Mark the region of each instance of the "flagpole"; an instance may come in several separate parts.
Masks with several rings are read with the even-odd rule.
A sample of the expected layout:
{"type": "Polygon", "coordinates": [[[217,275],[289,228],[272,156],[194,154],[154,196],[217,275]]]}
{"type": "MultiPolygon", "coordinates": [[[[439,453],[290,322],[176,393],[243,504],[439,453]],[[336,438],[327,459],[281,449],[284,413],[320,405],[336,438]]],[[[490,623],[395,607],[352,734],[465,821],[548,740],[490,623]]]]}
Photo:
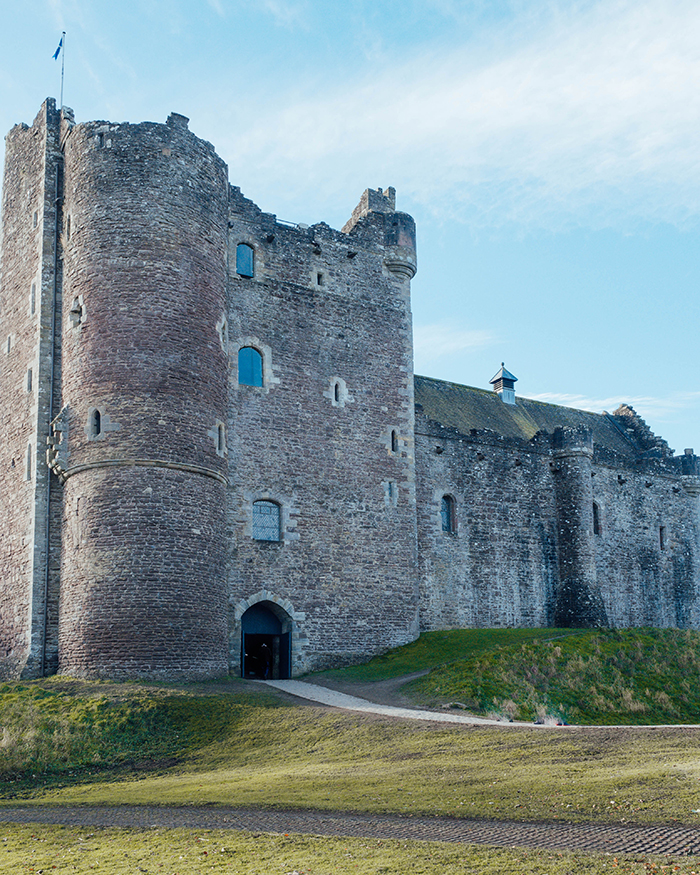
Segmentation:
{"type": "Polygon", "coordinates": [[[62,111],[63,107],[64,80],[65,58],[66,32],[64,31],[62,34],[62,64],[61,79],[60,100],[59,111],[62,111]]]}

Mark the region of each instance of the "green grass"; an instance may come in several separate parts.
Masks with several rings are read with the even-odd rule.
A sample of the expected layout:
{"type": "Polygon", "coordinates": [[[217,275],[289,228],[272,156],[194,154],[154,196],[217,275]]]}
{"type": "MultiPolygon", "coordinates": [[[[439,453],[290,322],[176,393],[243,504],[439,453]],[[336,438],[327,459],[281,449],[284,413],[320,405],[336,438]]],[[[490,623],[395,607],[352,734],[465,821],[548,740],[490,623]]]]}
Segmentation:
{"type": "Polygon", "coordinates": [[[316,673],[308,677],[336,677],[351,681],[379,681],[403,676],[414,672],[427,670],[467,657],[473,658],[497,647],[523,643],[533,640],[557,640],[566,636],[579,634],[580,630],[550,628],[546,629],[464,629],[424,633],[413,643],[391,650],[360,665],[316,673]]]}
{"type": "Polygon", "coordinates": [[[461,708],[476,714],[530,721],[548,716],[574,724],[700,724],[700,631],[667,629],[589,630],[542,629],[477,629],[426,633],[418,641],[374,659],[365,665],[311,675],[309,679],[328,677],[353,682],[384,680],[422,670],[430,673],[403,686],[401,691],[422,706],[461,708]]]}
{"type": "MultiPolygon", "coordinates": [[[[69,724],[57,735],[51,735],[53,723],[42,716],[46,712],[55,720],[56,695],[38,695],[52,683],[38,682],[20,685],[19,696],[30,697],[36,711],[21,751],[0,747],[0,789],[6,802],[30,801],[45,804],[215,804],[240,806],[291,807],[485,817],[494,819],[698,823],[700,804],[700,730],[524,729],[509,726],[478,728],[395,720],[287,704],[266,694],[240,693],[243,683],[232,683],[230,695],[193,690],[151,690],[123,684],[79,685],[58,697],[62,709],[73,715],[103,713],[105,697],[121,716],[119,734],[108,720],[69,724]],[[150,737],[143,725],[160,728],[150,737]],[[164,751],[178,757],[158,759],[164,751]],[[119,750],[111,747],[120,734],[119,750]],[[52,760],[47,752],[56,743],[52,760]],[[74,747],[66,747],[66,734],[74,747]]],[[[10,723],[8,737],[18,738],[10,723]]]]}
{"type": "MultiPolygon", "coordinates": [[[[283,697],[240,681],[177,686],[83,682],[54,678],[40,681],[5,684],[0,690],[0,793],[5,804],[24,800],[52,804],[209,804],[290,807],[485,817],[492,819],[700,823],[700,729],[664,729],[472,727],[388,719],[287,703],[283,697]]],[[[463,696],[470,671],[485,690],[489,675],[475,667],[488,664],[501,685],[486,690],[484,699],[516,694],[505,687],[503,678],[518,677],[517,664],[545,678],[550,692],[566,671],[544,671],[548,665],[590,665],[625,678],[625,685],[637,680],[672,694],[681,689],[692,702],[698,635],[642,630],[636,633],[582,632],[552,635],[552,641],[542,643],[536,630],[477,630],[473,632],[435,633],[414,645],[410,668],[445,662],[418,683],[458,683],[448,700],[463,696]],[[675,676],[662,676],[659,667],[677,665],[675,676]],[[643,658],[630,658],[632,643],[643,658]]],[[[406,652],[396,652],[366,668],[367,672],[396,674],[406,669],[406,652]]],[[[577,669],[571,677],[584,677],[586,671],[577,669]]],[[[598,678],[596,690],[606,689],[598,678]]]]}
{"type": "Polygon", "coordinates": [[[483,847],[442,843],[239,833],[224,831],[90,829],[36,825],[20,826],[0,824],[0,872],[87,873],[94,875],[130,875],[135,872],[198,875],[205,873],[228,873],[232,875],[394,875],[444,875],[448,873],[515,875],[651,875],[697,875],[700,871],[700,857],[666,857],[642,855],[623,857],[483,847]]]}
{"type": "Polygon", "coordinates": [[[245,691],[244,683],[233,681],[222,686],[202,685],[193,689],[103,682],[82,682],[56,677],[34,682],[5,683],[0,688],[0,788],[20,793],[23,788],[35,788],[38,780],[45,784],[80,781],[88,774],[99,780],[116,770],[148,770],[177,763],[221,737],[235,734],[237,721],[248,705],[275,707],[275,697],[245,691]]]}
{"type": "Polygon", "coordinates": [[[428,676],[414,681],[404,690],[422,702],[432,704],[450,703],[479,714],[495,713],[519,720],[529,720],[550,715],[578,724],[639,724],[700,723],[700,632],[666,629],[636,629],[632,630],[588,630],[552,640],[539,638],[484,648],[481,643],[467,655],[435,668],[428,676]]]}

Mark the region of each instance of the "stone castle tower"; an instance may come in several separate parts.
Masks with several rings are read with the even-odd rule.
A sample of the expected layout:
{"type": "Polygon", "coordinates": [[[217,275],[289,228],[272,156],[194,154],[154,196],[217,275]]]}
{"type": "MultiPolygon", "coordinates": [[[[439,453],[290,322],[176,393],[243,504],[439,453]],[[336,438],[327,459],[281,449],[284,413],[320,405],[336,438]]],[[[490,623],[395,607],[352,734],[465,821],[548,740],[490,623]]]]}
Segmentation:
{"type": "Polygon", "coordinates": [[[1,647],[8,669],[32,675],[49,671],[98,676],[206,677],[224,673],[241,660],[240,635],[247,610],[251,637],[271,633],[283,673],[343,658],[356,658],[411,639],[417,634],[416,533],[414,503],[412,341],[408,284],[415,270],[415,229],[411,217],[394,211],[394,192],[367,192],[344,230],[282,225],[229,186],[226,166],[211,146],[189,132],[186,118],[173,113],[165,124],[75,123],[48,99],[32,127],[16,126],[7,137],[1,306],[7,339],[1,374],[7,440],[2,440],[2,496],[11,509],[0,562],[3,591],[1,647]],[[271,514],[274,532],[250,535],[264,513],[271,514]]]}
{"type": "Polygon", "coordinates": [[[502,366],[488,391],[413,375],[410,281],[416,270],[415,222],[395,207],[395,190],[366,190],[343,230],[285,223],[262,211],[229,183],[227,169],[210,144],[190,133],[186,117],[173,113],[164,124],[76,123],[49,98],[31,127],[19,124],[7,135],[0,284],[0,675],[33,677],[57,671],[77,676],[200,678],[225,674],[281,677],[363,659],[414,639],[423,630],[468,626],[649,625],[700,628],[700,462],[690,448],[678,458],[629,406],[600,415],[516,397],[516,377],[502,366]]]}

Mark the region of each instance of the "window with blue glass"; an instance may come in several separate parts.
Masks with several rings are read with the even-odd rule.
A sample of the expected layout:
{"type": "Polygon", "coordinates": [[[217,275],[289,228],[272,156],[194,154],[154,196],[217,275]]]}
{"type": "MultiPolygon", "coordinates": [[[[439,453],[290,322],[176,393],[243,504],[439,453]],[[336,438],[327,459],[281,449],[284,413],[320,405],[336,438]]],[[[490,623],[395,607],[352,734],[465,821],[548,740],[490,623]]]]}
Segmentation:
{"type": "Polygon", "coordinates": [[[238,275],[246,277],[254,277],[254,250],[250,245],[243,243],[237,244],[236,259],[236,271],[238,275]]]}
{"type": "Polygon", "coordinates": [[[280,506],[273,502],[265,500],[260,500],[253,503],[252,534],[253,539],[264,541],[273,541],[278,542],[280,539],[280,506]]]}
{"type": "Polygon", "coordinates": [[[454,533],[456,530],[455,507],[454,499],[449,495],[443,495],[441,502],[441,512],[442,530],[443,532],[454,533]]]}
{"type": "Polygon", "coordinates": [[[238,385],[263,386],[263,359],[261,353],[253,347],[243,347],[239,350],[238,357],[238,385]]]}

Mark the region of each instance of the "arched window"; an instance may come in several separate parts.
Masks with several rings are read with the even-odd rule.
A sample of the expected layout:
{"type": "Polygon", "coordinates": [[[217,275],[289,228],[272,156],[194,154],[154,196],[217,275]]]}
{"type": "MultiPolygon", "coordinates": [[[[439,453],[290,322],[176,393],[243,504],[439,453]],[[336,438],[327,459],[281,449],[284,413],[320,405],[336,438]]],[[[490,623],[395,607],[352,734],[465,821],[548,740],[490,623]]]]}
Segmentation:
{"type": "Polygon", "coordinates": [[[334,399],[336,403],[340,401],[340,385],[337,381],[334,386],[334,399]]]}
{"type": "Polygon", "coordinates": [[[275,542],[280,540],[280,506],[272,501],[262,500],[253,502],[252,535],[253,539],[264,541],[271,541],[275,542]]]}
{"type": "Polygon", "coordinates": [[[236,253],[236,271],[238,275],[246,277],[254,277],[254,250],[250,245],[243,243],[238,243],[236,253]]]}
{"type": "Polygon", "coordinates": [[[593,502],[593,531],[594,535],[601,535],[602,532],[601,527],[600,512],[598,504],[595,502],[593,502]]]}
{"type": "Polygon", "coordinates": [[[239,350],[238,357],[238,385],[263,386],[263,359],[261,353],[253,347],[243,347],[239,350]]]}
{"type": "Polygon", "coordinates": [[[93,437],[98,437],[101,433],[102,427],[101,418],[101,414],[99,410],[95,409],[92,413],[90,425],[90,429],[93,437]]]}
{"type": "Polygon", "coordinates": [[[393,453],[397,453],[399,448],[398,437],[396,431],[392,429],[391,436],[391,450],[393,453]]]}
{"type": "Polygon", "coordinates": [[[442,532],[455,533],[455,502],[451,495],[443,495],[441,502],[441,510],[442,532]]]}

